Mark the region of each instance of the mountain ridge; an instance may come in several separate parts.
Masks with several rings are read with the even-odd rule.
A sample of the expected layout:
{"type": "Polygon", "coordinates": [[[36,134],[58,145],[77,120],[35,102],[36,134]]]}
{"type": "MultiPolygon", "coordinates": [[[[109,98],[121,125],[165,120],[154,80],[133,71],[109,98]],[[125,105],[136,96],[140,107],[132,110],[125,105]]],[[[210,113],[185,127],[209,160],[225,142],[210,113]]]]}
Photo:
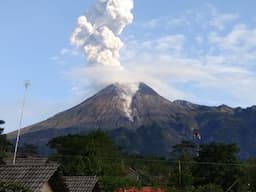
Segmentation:
{"type": "MultiPolygon", "coordinates": [[[[114,112],[117,117],[122,119],[127,124],[116,126],[114,126],[115,128],[124,126],[127,127],[133,126],[138,127],[142,124],[137,124],[140,118],[135,116],[136,122],[132,121],[123,109],[123,104],[125,99],[119,95],[124,92],[123,90],[123,86],[128,84],[114,83],[101,90],[96,94],[77,105],[73,107],[62,112],[58,113],[44,121],[38,123],[27,127],[22,129],[21,132],[23,135],[27,130],[32,131],[36,131],[40,130],[39,125],[43,128],[55,127],[62,128],[73,126],[74,120],[83,121],[81,118],[85,115],[90,119],[97,120],[108,113],[114,112]],[[62,125],[60,125],[59,121],[54,119],[69,113],[72,120],[71,122],[69,118],[62,117],[62,125]],[[88,110],[88,104],[91,107],[88,110]],[[91,106],[95,104],[97,106],[91,106]],[[49,121],[51,121],[50,126],[49,121]]],[[[151,88],[145,84],[140,82],[141,83],[129,83],[129,85],[137,84],[138,88],[132,96],[132,101],[129,106],[135,111],[132,111],[133,115],[138,115],[139,111],[135,109],[136,106],[143,107],[139,104],[145,105],[145,103],[141,102],[145,97],[149,100],[160,101],[161,104],[173,103],[162,97],[155,91],[151,88]],[[150,97],[154,97],[153,99],[150,97]]],[[[110,121],[114,121],[114,119],[110,119],[110,121]]],[[[8,134],[12,136],[12,133],[8,134]]],[[[74,123],[77,125],[77,122],[74,123]]]]}
{"type": "MultiPolygon", "coordinates": [[[[44,145],[52,138],[63,135],[72,134],[84,134],[97,129],[106,130],[118,144],[129,151],[144,154],[150,154],[165,155],[170,153],[171,146],[176,144],[183,140],[188,140],[193,141],[193,130],[200,130],[202,138],[201,143],[214,141],[218,142],[237,143],[241,149],[241,156],[256,156],[256,150],[251,146],[256,146],[253,138],[256,137],[256,106],[245,108],[234,108],[224,105],[209,107],[210,106],[199,105],[183,100],[176,100],[172,102],[159,95],[155,90],[143,83],[134,83],[126,84],[116,83],[108,86],[89,98],[77,105],[69,109],[59,113],[46,120],[25,128],[21,130],[21,143],[28,143],[44,145]]],[[[9,133],[7,138],[14,139],[16,132],[9,133]]]]}

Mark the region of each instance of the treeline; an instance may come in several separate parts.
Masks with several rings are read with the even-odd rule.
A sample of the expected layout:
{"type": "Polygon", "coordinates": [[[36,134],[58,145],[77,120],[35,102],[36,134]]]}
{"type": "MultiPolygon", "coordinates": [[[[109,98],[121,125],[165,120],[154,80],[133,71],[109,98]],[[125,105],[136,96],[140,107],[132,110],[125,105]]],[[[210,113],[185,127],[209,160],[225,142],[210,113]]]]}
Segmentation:
{"type": "Polygon", "coordinates": [[[113,143],[106,133],[99,130],[88,135],[72,135],[55,138],[48,143],[49,147],[56,150],[55,154],[50,156],[51,160],[57,161],[61,164],[65,175],[96,175],[100,177],[101,185],[105,191],[114,191],[115,189],[122,188],[150,186],[158,188],[162,188],[167,191],[206,192],[211,192],[234,191],[232,192],[256,191],[256,160],[250,160],[242,162],[237,159],[238,147],[234,144],[212,143],[200,146],[199,154],[197,157],[197,148],[195,144],[187,141],[184,141],[173,147],[173,152],[168,158],[150,157],[144,157],[137,155],[128,154],[113,143]]]}
{"type": "MultiPolygon", "coordinates": [[[[121,188],[141,187],[148,186],[164,189],[165,191],[176,192],[180,191],[191,192],[235,192],[256,191],[256,159],[251,159],[243,162],[237,159],[237,155],[239,151],[238,147],[234,144],[212,143],[199,146],[199,152],[196,144],[186,141],[184,141],[173,147],[172,154],[168,157],[161,158],[152,156],[145,157],[138,155],[128,154],[122,149],[115,145],[106,133],[99,130],[87,135],[71,135],[59,137],[52,140],[47,145],[57,152],[50,156],[49,160],[59,162],[64,175],[97,175],[100,179],[100,184],[102,191],[114,191],[121,188]]],[[[0,162],[9,150],[11,150],[10,144],[6,141],[6,136],[2,134],[2,128],[0,131],[0,162]]],[[[36,147],[29,145],[25,145],[21,151],[28,154],[35,155],[36,147]]]]}

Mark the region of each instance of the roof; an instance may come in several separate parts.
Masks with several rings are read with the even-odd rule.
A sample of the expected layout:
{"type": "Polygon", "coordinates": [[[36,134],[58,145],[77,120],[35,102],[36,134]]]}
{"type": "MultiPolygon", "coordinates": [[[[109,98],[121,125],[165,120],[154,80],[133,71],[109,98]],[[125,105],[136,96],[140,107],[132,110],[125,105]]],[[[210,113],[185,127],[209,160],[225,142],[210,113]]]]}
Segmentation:
{"type": "Polygon", "coordinates": [[[64,177],[65,181],[66,184],[70,192],[92,192],[98,181],[97,177],[95,176],[67,176],[69,177],[64,177]]]}
{"type": "Polygon", "coordinates": [[[48,182],[50,179],[58,169],[59,165],[55,164],[46,164],[44,165],[29,165],[31,166],[25,165],[6,165],[0,166],[0,181],[5,182],[17,182],[22,184],[33,191],[34,192],[39,192],[44,183],[48,182]]]}
{"type": "MultiPolygon", "coordinates": [[[[30,165],[28,166],[33,165],[43,165],[47,163],[48,163],[48,159],[46,158],[17,158],[15,162],[16,165],[30,165]]],[[[12,165],[13,163],[13,158],[4,158],[4,162],[8,165],[12,165]]]]}

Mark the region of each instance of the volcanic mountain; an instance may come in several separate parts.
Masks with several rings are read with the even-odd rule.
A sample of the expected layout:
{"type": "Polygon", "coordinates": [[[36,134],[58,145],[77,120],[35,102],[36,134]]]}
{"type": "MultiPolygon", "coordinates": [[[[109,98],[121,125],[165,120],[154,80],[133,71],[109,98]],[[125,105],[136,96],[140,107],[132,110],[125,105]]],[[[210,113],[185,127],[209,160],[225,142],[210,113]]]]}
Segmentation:
{"type": "MultiPolygon", "coordinates": [[[[178,112],[183,113],[187,113],[186,109],[165,99],[159,95],[152,89],[145,84],[141,83],[135,83],[123,84],[117,83],[109,86],[102,90],[92,97],[86,100],[80,104],[66,111],[60,113],[44,121],[26,128],[22,129],[21,133],[24,134],[41,131],[52,130],[60,130],[74,128],[78,130],[85,131],[91,129],[96,129],[111,130],[123,127],[131,129],[135,129],[143,125],[147,126],[152,124],[157,123],[164,127],[167,127],[175,121],[176,113],[178,112]]],[[[9,136],[13,135],[12,132],[9,136]]]]}
{"type": "MultiPolygon", "coordinates": [[[[256,146],[255,140],[256,132],[256,106],[247,109],[237,108],[233,108],[223,105],[216,107],[210,107],[198,105],[185,101],[179,100],[172,102],[164,98],[151,88],[143,83],[115,83],[105,88],[90,98],[78,105],[70,109],[60,113],[46,120],[21,130],[21,143],[36,144],[40,146],[41,152],[45,152],[47,142],[51,139],[58,136],[70,134],[85,134],[96,129],[100,129],[108,132],[115,142],[131,153],[162,155],[168,155],[172,150],[172,146],[183,140],[193,140],[193,130],[200,130],[202,138],[202,142],[218,141],[230,143],[237,143],[240,147],[242,156],[256,156],[256,149],[250,146],[252,145],[256,146]]],[[[14,139],[16,132],[12,132],[7,136],[11,139],[14,139]]]]}

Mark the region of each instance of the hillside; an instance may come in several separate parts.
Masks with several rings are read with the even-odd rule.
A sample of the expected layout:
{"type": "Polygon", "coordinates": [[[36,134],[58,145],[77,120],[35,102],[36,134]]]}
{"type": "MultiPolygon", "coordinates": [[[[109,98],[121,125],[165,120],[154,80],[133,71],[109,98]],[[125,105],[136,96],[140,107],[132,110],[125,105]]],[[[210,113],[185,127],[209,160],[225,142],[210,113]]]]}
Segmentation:
{"type": "MultiPolygon", "coordinates": [[[[22,129],[21,134],[21,143],[30,143],[40,145],[40,151],[43,155],[48,152],[45,144],[52,138],[62,135],[73,134],[84,134],[99,129],[107,131],[116,142],[125,149],[132,153],[141,154],[147,154],[166,155],[170,153],[173,145],[178,143],[183,140],[193,140],[193,129],[199,129],[202,137],[201,142],[219,141],[229,143],[237,143],[241,149],[240,155],[244,158],[251,156],[256,156],[256,142],[254,138],[256,137],[256,106],[244,109],[240,108],[233,108],[223,105],[215,107],[210,107],[198,105],[185,101],[178,100],[172,102],[164,98],[151,88],[143,83],[138,83],[124,84],[116,83],[107,87],[75,107],[60,113],[46,120],[34,125],[22,129]]],[[[16,132],[8,134],[9,139],[15,138],[16,132]]]]}

